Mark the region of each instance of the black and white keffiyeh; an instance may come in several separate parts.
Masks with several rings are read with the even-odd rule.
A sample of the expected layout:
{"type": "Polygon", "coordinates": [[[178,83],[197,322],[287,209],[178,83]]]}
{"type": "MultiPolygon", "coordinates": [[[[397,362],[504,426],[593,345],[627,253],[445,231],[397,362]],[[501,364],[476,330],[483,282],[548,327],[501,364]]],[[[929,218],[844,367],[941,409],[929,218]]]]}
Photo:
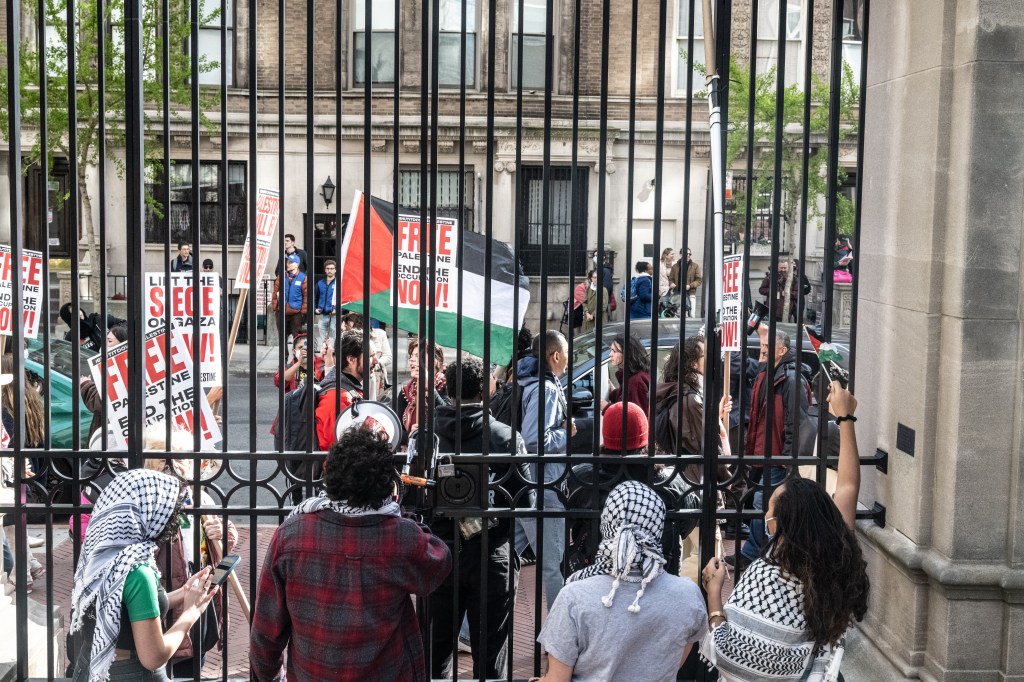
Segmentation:
{"type": "Polygon", "coordinates": [[[327,496],[326,492],[322,491],[318,496],[306,499],[294,508],[289,516],[293,516],[301,514],[315,513],[326,509],[334,511],[340,514],[352,516],[380,515],[387,516],[400,516],[401,512],[400,504],[392,498],[388,498],[377,510],[370,506],[359,507],[349,505],[345,500],[333,500],[327,496]]]}
{"type": "Polygon", "coordinates": [[[81,631],[89,608],[95,606],[95,628],[91,650],[89,679],[102,682],[108,678],[115,651],[115,644],[121,625],[122,594],[125,581],[130,571],[140,565],[148,565],[159,574],[154,558],[157,548],[156,540],[166,528],[182,494],[181,484],[172,476],[149,470],[132,470],[117,475],[104,490],[94,505],[81,557],[76,571],[72,599],[72,632],[81,631]]]}
{"type": "Polygon", "coordinates": [[[626,481],[615,487],[609,494],[602,510],[600,528],[602,539],[593,564],[570,575],[566,582],[573,582],[597,575],[609,575],[614,579],[610,593],[601,599],[604,606],[610,608],[621,581],[640,583],[640,588],[628,611],[636,614],[640,609],[639,601],[648,585],[661,573],[666,562],[661,543],[666,513],[665,504],[653,489],[636,481],[626,481]]]}
{"type": "Polygon", "coordinates": [[[736,586],[724,608],[727,620],[705,636],[700,649],[701,656],[709,665],[717,668],[723,682],[781,682],[785,680],[804,682],[833,682],[837,680],[844,652],[845,638],[833,646],[817,646],[808,633],[804,610],[804,598],[801,582],[784,573],[780,567],[762,558],[751,564],[736,586]]]}

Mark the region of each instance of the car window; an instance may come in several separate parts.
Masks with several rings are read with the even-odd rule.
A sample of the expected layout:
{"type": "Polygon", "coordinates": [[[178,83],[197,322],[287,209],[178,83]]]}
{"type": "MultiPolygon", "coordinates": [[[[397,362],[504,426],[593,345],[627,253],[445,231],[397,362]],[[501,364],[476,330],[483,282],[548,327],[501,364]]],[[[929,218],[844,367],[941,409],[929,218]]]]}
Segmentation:
{"type": "MultiPolygon", "coordinates": [[[[74,376],[73,355],[73,346],[65,341],[57,340],[51,340],[49,366],[54,373],[70,377],[74,376]]],[[[41,343],[31,345],[27,357],[41,365],[44,369],[46,368],[43,344],[41,343]]],[[[90,350],[82,349],[80,356],[80,373],[85,376],[89,376],[90,370],[89,359],[98,354],[90,350]]]]}

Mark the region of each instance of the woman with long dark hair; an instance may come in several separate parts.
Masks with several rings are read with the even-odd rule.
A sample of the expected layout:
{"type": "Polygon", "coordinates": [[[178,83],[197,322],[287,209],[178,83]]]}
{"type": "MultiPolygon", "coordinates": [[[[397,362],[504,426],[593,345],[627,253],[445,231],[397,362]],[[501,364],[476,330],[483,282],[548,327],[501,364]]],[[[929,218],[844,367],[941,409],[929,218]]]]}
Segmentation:
{"type": "Polygon", "coordinates": [[[844,634],[851,624],[862,619],[867,610],[869,586],[865,562],[854,532],[856,508],[860,482],[859,458],[854,427],[856,399],[837,383],[833,383],[828,397],[829,409],[840,425],[840,452],[836,492],[830,497],[823,487],[811,480],[794,478],[778,486],[769,501],[765,522],[767,538],[761,558],[751,564],[723,608],[721,593],[727,570],[725,561],[713,557],[703,571],[703,581],[708,594],[710,632],[701,647],[701,654],[720,671],[720,680],[749,682],[789,680],[832,682],[837,681],[844,648],[844,634]]]}
{"type": "Polygon", "coordinates": [[[647,350],[634,335],[616,337],[612,342],[610,349],[611,364],[617,368],[615,374],[617,386],[609,392],[607,401],[602,403],[602,412],[609,405],[621,401],[624,391],[627,402],[632,402],[640,406],[645,414],[649,414],[650,400],[650,357],[647,350]]]}

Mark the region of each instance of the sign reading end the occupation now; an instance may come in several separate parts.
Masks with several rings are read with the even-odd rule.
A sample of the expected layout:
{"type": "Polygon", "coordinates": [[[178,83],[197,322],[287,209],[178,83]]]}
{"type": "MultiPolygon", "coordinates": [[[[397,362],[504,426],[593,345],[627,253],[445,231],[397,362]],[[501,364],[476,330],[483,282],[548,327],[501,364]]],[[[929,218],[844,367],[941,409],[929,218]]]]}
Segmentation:
{"type": "MultiPolygon", "coordinates": [[[[25,338],[37,338],[39,330],[41,313],[40,309],[43,285],[42,252],[23,249],[21,261],[22,269],[22,325],[21,332],[25,338]]],[[[11,248],[5,245],[0,245],[0,334],[10,337],[13,333],[13,283],[14,275],[11,248]]]]}
{"type": "Polygon", "coordinates": [[[721,352],[739,352],[745,339],[741,332],[741,325],[743,321],[741,292],[743,271],[743,254],[739,254],[723,258],[722,283],[721,334],[721,352]]]}

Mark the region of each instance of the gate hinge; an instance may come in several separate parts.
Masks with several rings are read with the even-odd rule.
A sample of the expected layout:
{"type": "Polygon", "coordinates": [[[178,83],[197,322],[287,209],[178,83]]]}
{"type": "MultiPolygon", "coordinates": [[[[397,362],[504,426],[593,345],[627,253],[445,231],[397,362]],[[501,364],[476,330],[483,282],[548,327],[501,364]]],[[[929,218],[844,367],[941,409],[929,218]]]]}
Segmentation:
{"type": "Polygon", "coordinates": [[[885,474],[888,474],[888,459],[889,457],[888,452],[881,449],[876,449],[874,460],[876,469],[885,474]]]}

